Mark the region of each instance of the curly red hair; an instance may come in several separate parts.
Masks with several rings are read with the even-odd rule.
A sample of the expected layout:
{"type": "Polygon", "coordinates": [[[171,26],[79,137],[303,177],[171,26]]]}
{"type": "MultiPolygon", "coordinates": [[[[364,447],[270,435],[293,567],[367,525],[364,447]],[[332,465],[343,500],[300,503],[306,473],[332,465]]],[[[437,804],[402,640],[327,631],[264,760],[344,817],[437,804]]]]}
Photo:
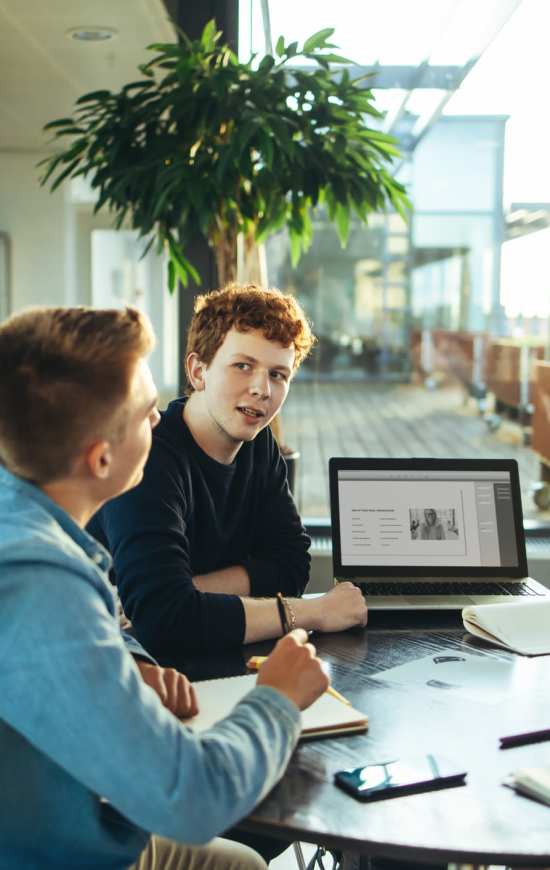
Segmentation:
{"type": "Polygon", "coordinates": [[[263,289],[254,284],[230,283],[223,288],[197,297],[195,301],[194,314],[187,335],[186,357],[195,352],[201,361],[209,365],[231,328],[241,332],[259,330],[267,340],[277,342],[286,348],[293,344],[295,349],[294,370],[296,370],[309,352],[315,341],[308,321],[301,307],[295,298],[276,289],[263,289]]]}

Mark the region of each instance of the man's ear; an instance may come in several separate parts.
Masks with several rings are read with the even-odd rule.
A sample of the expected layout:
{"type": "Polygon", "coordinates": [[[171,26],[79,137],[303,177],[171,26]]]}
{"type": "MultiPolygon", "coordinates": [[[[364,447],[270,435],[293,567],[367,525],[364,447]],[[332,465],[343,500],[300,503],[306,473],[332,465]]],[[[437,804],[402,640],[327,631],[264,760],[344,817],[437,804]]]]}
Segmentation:
{"type": "Polygon", "coordinates": [[[204,390],[205,384],[205,375],[207,367],[205,363],[202,362],[196,352],[190,352],[186,359],[186,370],[188,379],[190,383],[195,391],[200,391],[204,390]]]}
{"type": "Polygon", "coordinates": [[[109,475],[111,471],[112,458],[110,442],[103,440],[95,443],[88,448],[86,455],[86,463],[93,477],[101,479],[106,479],[109,475]]]}

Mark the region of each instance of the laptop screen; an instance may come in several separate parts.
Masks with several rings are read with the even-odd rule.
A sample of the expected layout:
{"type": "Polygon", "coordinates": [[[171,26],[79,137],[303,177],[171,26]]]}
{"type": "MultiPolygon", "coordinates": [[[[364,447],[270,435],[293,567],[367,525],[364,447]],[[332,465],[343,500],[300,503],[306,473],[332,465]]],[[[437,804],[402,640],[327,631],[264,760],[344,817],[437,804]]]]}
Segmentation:
{"type": "Polygon", "coordinates": [[[335,569],[348,576],[376,567],[378,573],[434,574],[455,575],[474,572],[483,575],[526,573],[525,557],[517,467],[513,461],[489,461],[395,460],[331,460],[331,496],[335,569]]]}

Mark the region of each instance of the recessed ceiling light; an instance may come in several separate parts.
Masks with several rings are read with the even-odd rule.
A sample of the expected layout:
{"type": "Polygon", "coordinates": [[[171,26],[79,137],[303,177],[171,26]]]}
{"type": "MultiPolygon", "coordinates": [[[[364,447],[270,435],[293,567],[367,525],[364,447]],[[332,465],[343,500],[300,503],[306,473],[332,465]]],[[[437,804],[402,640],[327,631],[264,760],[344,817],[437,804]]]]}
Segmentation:
{"type": "Polygon", "coordinates": [[[114,28],[109,27],[89,26],[71,28],[66,32],[66,36],[71,39],[87,42],[106,41],[114,38],[118,35],[118,31],[114,28]]]}

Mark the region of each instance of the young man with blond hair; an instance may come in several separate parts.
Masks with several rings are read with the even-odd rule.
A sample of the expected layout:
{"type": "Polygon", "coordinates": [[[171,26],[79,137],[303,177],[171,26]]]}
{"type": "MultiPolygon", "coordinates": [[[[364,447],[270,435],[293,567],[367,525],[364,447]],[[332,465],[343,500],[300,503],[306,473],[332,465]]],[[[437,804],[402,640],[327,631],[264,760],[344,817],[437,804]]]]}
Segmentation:
{"type": "Polygon", "coordinates": [[[337,631],[366,623],[367,611],[361,591],[349,583],[341,584],[319,599],[301,599],[309,577],[309,541],[288,488],[286,467],[268,425],[282,407],[293,376],[314,342],[309,325],[295,298],[277,291],[233,284],[198,298],[188,334],[186,358],[188,397],[171,402],[154,434],[152,451],[140,486],[106,506],[89,527],[113,554],[115,577],[126,612],[140,641],[163,662],[176,663],[186,651],[228,648],[281,635],[287,626],[322,631],[337,631]]]}
{"type": "Polygon", "coordinates": [[[294,632],[281,640],[260,672],[257,685],[227,719],[197,737],[173,715],[188,716],[198,710],[194,691],[184,675],[158,666],[138,643],[120,632],[112,588],[107,577],[111,557],[84,529],[91,516],[110,498],[140,483],[158,417],[156,391],[145,357],[154,343],[149,323],[138,311],[44,308],[17,314],[0,326],[0,684],[0,866],[20,870],[103,870],[225,870],[259,870],[266,863],[248,847],[214,838],[246,815],[280,778],[300,733],[300,714],[329,684],[305,632],[294,632]]]}

